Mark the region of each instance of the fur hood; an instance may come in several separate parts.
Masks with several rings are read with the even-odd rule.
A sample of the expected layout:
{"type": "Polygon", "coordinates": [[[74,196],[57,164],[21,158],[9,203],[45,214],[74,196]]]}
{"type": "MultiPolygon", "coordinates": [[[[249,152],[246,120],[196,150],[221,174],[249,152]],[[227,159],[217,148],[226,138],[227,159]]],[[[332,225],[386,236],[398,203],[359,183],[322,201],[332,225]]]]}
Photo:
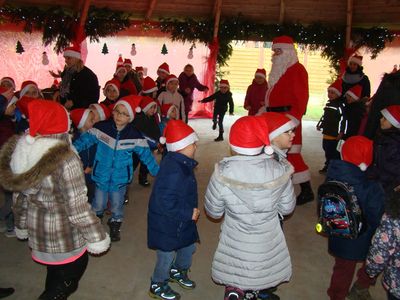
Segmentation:
{"type": "Polygon", "coordinates": [[[0,155],[0,184],[7,190],[20,192],[38,186],[44,178],[48,176],[58,169],[61,164],[66,160],[75,154],[71,147],[67,142],[50,138],[41,138],[36,140],[34,144],[27,143],[25,137],[18,136],[14,136],[1,148],[0,155]]]}

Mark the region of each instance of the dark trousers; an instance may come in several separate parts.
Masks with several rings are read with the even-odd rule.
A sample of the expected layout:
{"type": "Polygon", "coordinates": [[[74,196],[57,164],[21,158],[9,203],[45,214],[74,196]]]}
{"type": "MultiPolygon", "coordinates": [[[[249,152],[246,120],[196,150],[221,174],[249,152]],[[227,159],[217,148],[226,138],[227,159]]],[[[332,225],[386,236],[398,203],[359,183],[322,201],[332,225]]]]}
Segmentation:
{"type": "Polygon", "coordinates": [[[226,111],[221,112],[216,110],[214,110],[213,115],[213,121],[215,124],[218,123],[219,131],[221,133],[225,132],[224,131],[223,126],[223,121],[226,111]]]}
{"type": "Polygon", "coordinates": [[[147,176],[149,172],[147,166],[142,163],[137,155],[134,152],[133,157],[133,170],[136,170],[137,167],[140,163],[139,172],[139,181],[143,181],[147,180],[147,176]]]}
{"type": "MultiPolygon", "coordinates": [[[[335,258],[335,262],[331,279],[330,286],[327,291],[327,293],[331,300],[345,300],[350,288],[358,261],[348,260],[336,257],[335,258]]],[[[359,288],[368,288],[375,283],[375,279],[369,277],[365,271],[365,261],[359,271],[358,269],[356,283],[359,288]]]]}
{"type": "Polygon", "coordinates": [[[388,291],[387,294],[387,300],[400,300],[399,298],[398,298],[393,295],[388,291]]]}
{"type": "Polygon", "coordinates": [[[340,159],[340,154],[337,150],[338,141],[337,140],[333,140],[323,139],[322,144],[323,149],[325,153],[325,159],[326,157],[325,166],[328,166],[330,161],[331,160],[336,159],[340,159]]]}

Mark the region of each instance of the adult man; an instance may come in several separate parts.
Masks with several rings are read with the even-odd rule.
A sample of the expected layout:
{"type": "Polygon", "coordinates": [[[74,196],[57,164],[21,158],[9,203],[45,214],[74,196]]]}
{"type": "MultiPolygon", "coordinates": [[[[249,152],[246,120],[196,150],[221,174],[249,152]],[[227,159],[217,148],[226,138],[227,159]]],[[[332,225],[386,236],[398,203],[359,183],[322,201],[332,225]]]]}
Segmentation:
{"type": "Polygon", "coordinates": [[[308,167],[301,156],[302,138],[301,120],[306,111],[309,96],[308,89],[308,74],[303,65],[299,63],[292,38],[287,36],[281,36],[274,39],[272,47],[273,52],[272,61],[272,66],[268,82],[269,88],[266,95],[265,104],[268,111],[278,112],[291,115],[301,124],[296,129],[292,148],[289,150],[287,158],[295,168],[295,172],[293,176],[293,184],[300,184],[301,188],[301,192],[297,197],[297,205],[301,205],[313,200],[314,196],[310,182],[311,176],[308,167]]]}

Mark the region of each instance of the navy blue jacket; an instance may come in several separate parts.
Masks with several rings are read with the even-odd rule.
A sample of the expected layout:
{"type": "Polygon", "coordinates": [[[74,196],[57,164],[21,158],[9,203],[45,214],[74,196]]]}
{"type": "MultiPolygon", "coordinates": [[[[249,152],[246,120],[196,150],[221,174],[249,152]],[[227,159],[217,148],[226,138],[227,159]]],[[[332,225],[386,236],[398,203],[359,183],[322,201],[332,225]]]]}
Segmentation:
{"type": "Polygon", "coordinates": [[[148,247],[152,249],[158,249],[164,251],[171,251],[180,249],[196,242],[199,240],[197,229],[196,222],[192,220],[193,209],[198,207],[197,184],[194,173],[194,169],[198,163],[194,160],[182,154],[175,152],[169,152],[161,162],[160,169],[155,181],[153,189],[150,198],[148,212],[148,247]]]}
{"type": "Polygon", "coordinates": [[[356,165],[340,160],[332,160],[329,165],[327,176],[327,180],[336,180],[348,183],[353,187],[364,215],[367,225],[367,230],[356,239],[349,239],[329,236],[328,250],[334,256],[349,260],[365,260],[370,246],[372,237],[376,229],[379,225],[384,209],[384,193],[380,184],[375,181],[368,180],[365,172],[362,172],[356,165]]]}
{"type": "MultiPolygon", "coordinates": [[[[97,144],[93,144],[90,148],[83,150],[82,151],[78,153],[82,162],[83,166],[83,170],[84,170],[88,167],[93,169],[94,161],[95,157],[97,148],[97,144]]],[[[82,134],[78,129],[74,128],[74,135],[72,140],[73,142],[78,139],[79,139],[82,134]]],[[[85,174],[85,179],[90,183],[94,183],[92,179],[91,178],[91,174],[85,174]]]]}

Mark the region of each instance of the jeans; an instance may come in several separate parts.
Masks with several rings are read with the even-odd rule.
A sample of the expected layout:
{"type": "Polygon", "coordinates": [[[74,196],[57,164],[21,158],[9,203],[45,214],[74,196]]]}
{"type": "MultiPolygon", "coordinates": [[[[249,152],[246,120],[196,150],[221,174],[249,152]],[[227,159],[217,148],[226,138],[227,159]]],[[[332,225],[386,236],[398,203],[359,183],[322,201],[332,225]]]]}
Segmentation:
{"type": "Polygon", "coordinates": [[[95,192],[95,196],[92,203],[92,208],[95,212],[97,216],[102,216],[107,206],[107,202],[110,201],[111,209],[111,217],[110,221],[122,222],[123,218],[123,211],[125,195],[126,190],[127,186],[122,187],[120,190],[116,191],[107,192],[100,189],[96,185],[95,192]]]}
{"type": "Polygon", "coordinates": [[[180,270],[186,270],[190,268],[192,263],[192,256],[195,251],[195,243],[188,246],[174,251],[170,251],[166,252],[166,251],[157,250],[157,260],[156,265],[151,279],[153,283],[154,282],[159,283],[167,281],[170,278],[169,273],[172,266],[173,266],[180,270]]]}
{"type": "Polygon", "coordinates": [[[328,168],[330,160],[336,159],[340,159],[340,154],[337,150],[337,146],[338,142],[337,140],[333,140],[323,139],[322,145],[323,149],[325,152],[325,159],[326,157],[325,166],[327,166],[328,168]]]}

